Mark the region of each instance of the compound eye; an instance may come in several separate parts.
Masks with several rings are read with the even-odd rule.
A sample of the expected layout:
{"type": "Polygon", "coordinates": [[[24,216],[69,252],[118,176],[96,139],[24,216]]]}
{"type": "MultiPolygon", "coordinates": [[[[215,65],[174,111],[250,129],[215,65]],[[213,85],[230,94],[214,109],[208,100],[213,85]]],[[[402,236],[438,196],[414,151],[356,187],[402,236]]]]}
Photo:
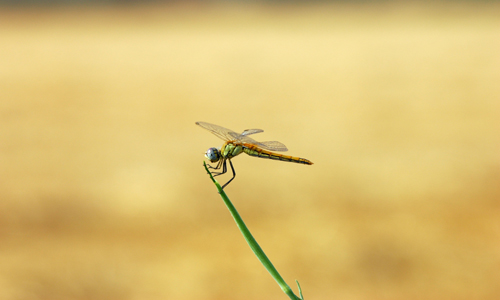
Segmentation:
{"type": "Polygon", "coordinates": [[[213,163],[219,161],[220,157],[220,153],[218,149],[213,147],[211,148],[209,148],[205,154],[205,156],[209,161],[213,163]]]}

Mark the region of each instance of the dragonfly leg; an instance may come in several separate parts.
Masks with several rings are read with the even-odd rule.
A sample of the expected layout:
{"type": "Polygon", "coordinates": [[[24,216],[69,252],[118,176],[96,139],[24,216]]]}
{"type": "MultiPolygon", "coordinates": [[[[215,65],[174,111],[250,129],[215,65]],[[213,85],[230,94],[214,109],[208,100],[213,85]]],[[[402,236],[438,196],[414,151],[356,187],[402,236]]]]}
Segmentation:
{"type": "Polygon", "coordinates": [[[224,160],[221,160],[214,169],[220,169],[222,165],[222,171],[220,172],[214,172],[212,173],[214,177],[224,174],[227,172],[226,162],[225,158],[224,160]]]}
{"type": "MultiPolygon", "coordinates": [[[[234,168],[230,159],[229,158],[229,162],[232,170],[233,176],[230,180],[223,185],[222,188],[223,189],[235,178],[236,174],[234,168]]],[[[224,169],[226,169],[226,165],[224,162],[224,169]]]]}
{"type": "Polygon", "coordinates": [[[220,169],[222,161],[223,160],[219,160],[216,166],[215,167],[209,164],[208,163],[208,168],[211,169],[220,169]]]}

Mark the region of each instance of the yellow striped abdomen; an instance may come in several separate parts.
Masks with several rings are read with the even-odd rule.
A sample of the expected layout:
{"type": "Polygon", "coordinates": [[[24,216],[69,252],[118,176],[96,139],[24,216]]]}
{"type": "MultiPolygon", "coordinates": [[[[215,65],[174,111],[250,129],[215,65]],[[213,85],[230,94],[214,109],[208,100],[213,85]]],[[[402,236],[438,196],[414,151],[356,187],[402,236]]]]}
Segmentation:
{"type": "Polygon", "coordinates": [[[261,149],[255,146],[253,146],[243,143],[243,152],[244,152],[249,155],[252,156],[269,159],[278,160],[303,164],[312,165],[313,163],[307,159],[279,154],[269,151],[261,149]]]}

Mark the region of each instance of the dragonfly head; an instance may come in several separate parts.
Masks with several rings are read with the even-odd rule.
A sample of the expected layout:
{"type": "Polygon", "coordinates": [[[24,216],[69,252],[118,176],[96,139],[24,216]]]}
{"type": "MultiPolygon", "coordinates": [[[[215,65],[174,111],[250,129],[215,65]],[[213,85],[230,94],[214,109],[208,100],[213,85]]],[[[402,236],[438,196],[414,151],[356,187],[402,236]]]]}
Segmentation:
{"type": "Polygon", "coordinates": [[[209,161],[213,163],[218,161],[221,159],[221,155],[219,149],[212,147],[213,148],[209,148],[205,154],[205,156],[209,161]]]}

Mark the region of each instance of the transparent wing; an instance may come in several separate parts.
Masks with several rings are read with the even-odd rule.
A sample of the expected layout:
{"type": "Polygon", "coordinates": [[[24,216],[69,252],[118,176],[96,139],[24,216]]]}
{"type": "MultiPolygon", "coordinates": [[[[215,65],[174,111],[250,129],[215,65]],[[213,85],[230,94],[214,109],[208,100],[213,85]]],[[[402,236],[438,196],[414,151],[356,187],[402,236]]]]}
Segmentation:
{"type": "Polygon", "coordinates": [[[231,141],[237,139],[235,138],[241,135],[239,134],[238,134],[231,130],[217,125],[204,122],[196,122],[196,125],[198,125],[205,129],[206,129],[218,137],[226,141],[231,141]]]}
{"type": "Polygon", "coordinates": [[[234,132],[230,133],[233,139],[237,140],[241,140],[242,137],[245,136],[257,133],[263,132],[263,130],[261,129],[246,129],[240,134],[238,134],[234,132]]]}
{"type": "Polygon", "coordinates": [[[258,147],[266,150],[283,152],[288,151],[286,146],[280,142],[276,141],[258,142],[247,136],[253,134],[263,132],[263,130],[259,129],[248,129],[239,134],[231,130],[217,125],[204,122],[196,122],[196,124],[209,131],[220,138],[226,141],[237,141],[254,145],[258,147]]]}
{"type": "Polygon", "coordinates": [[[264,131],[261,129],[247,129],[245,130],[240,134],[243,136],[259,133],[264,131]]]}
{"type": "Polygon", "coordinates": [[[260,148],[267,150],[283,152],[288,151],[287,147],[283,144],[281,142],[275,141],[258,142],[251,138],[245,135],[241,134],[241,135],[235,137],[234,140],[254,145],[260,148]]]}
{"type": "Polygon", "coordinates": [[[288,151],[287,147],[282,143],[277,141],[268,141],[264,142],[258,142],[258,144],[261,148],[274,151],[284,152],[288,151]]]}

